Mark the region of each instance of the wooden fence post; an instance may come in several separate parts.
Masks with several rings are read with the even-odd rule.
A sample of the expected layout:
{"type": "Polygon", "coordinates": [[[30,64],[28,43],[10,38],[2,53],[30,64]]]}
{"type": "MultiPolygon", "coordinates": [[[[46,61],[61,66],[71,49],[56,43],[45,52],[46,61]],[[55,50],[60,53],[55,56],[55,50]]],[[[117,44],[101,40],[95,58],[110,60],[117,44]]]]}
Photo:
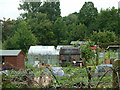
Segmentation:
{"type": "Polygon", "coordinates": [[[96,67],[99,63],[99,59],[98,48],[96,50],[96,67]]]}
{"type": "Polygon", "coordinates": [[[115,61],[114,59],[113,66],[113,68],[116,70],[113,70],[113,88],[120,88],[120,59],[116,59],[115,61]]]}

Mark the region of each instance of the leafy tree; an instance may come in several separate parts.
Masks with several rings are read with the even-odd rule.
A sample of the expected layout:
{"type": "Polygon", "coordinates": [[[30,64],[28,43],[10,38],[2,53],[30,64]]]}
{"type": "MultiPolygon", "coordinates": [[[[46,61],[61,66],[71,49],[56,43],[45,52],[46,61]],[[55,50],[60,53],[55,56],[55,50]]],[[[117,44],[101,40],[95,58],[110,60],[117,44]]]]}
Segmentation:
{"type": "Polygon", "coordinates": [[[84,24],[88,27],[90,23],[94,22],[96,17],[97,17],[98,13],[97,8],[95,8],[93,3],[91,2],[85,2],[85,4],[84,4],[79,12],[78,19],[78,23],[80,23],[84,24]]]}
{"type": "Polygon", "coordinates": [[[33,2],[27,3],[29,2],[24,2],[21,4],[18,5],[21,6],[17,9],[22,10],[24,10],[26,12],[22,14],[20,15],[25,19],[31,18],[35,18],[37,16],[35,15],[39,13],[43,13],[47,14],[47,16],[51,22],[53,22],[59,17],[60,17],[61,12],[60,11],[60,2],[59,1],[57,2],[42,2],[44,3],[40,2],[33,2]]]}
{"type": "Polygon", "coordinates": [[[115,7],[110,8],[112,9],[109,8],[105,10],[101,10],[99,14],[98,15],[97,19],[98,25],[100,27],[98,27],[101,31],[108,30],[112,31],[116,33],[117,36],[118,32],[118,11],[119,10],[115,9],[115,7]]]}
{"type": "Polygon", "coordinates": [[[78,16],[75,14],[73,13],[65,17],[63,17],[63,19],[66,23],[67,26],[71,24],[76,23],[78,16]]]}
{"type": "Polygon", "coordinates": [[[57,41],[57,46],[58,44],[67,43],[67,29],[65,21],[64,22],[62,18],[59,18],[55,21],[54,26],[54,30],[55,38],[57,41]]]}
{"type": "Polygon", "coordinates": [[[48,18],[49,18],[49,19],[53,24],[57,19],[58,18],[59,18],[61,13],[60,8],[60,2],[58,1],[56,2],[43,2],[45,3],[41,6],[40,11],[42,13],[46,13],[48,18]]]}
{"type": "Polygon", "coordinates": [[[88,63],[89,61],[94,55],[94,53],[90,47],[94,45],[94,42],[93,44],[90,40],[86,42],[88,43],[85,45],[80,44],[82,45],[80,45],[81,49],[82,58],[86,58],[85,59],[88,63]]]}
{"type": "Polygon", "coordinates": [[[18,10],[21,10],[26,11],[20,15],[23,17],[21,18],[25,19],[30,18],[34,18],[35,17],[38,12],[39,14],[39,10],[41,7],[42,2],[21,2],[23,3],[19,4],[19,6],[18,10]]]}
{"type": "Polygon", "coordinates": [[[71,40],[85,40],[86,39],[87,31],[87,27],[83,24],[78,24],[80,25],[73,24],[72,27],[73,25],[72,29],[73,28],[70,33],[70,36],[71,40]]]}
{"type": "Polygon", "coordinates": [[[32,32],[34,33],[37,39],[37,44],[41,45],[39,44],[44,45],[52,45],[53,44],[54,45],[56,41],[55,42],[54,35],[55,37],[53,30],[53,25],[50,21],[50,20],[47,19],[47,15],[42,13],[40,13],[36,15],[36,18],[28,19],[28,22],[31,27],[32,32]]]}
{"type": "Polygon", "coordinates": [[[103,32],[99,31],[100,32],[94,31],[92,36],[91,34],[91,38],[90,36],[91,40],[92,42],[93,40],[96,44],[105,43],[114,42],[117,38],[114,32],[106,31],[104,30],[103,32]]]}
{"type": "Polygon", "coordinates": [[[21,49],[26,53],[30,46],[32,45],[36,45],[36,38],[32,33],[29,29],[28,31],[29,26],[28,25],[25,21],[21,21],[23,22],[20,22],[17,30],[13,36],[12,37],[7,39],[3,44],[4,49],[21,49]]]}
{"type": "Polygon", "coordinates": [[[4,19],[2,26],[2,42],[6,40],[7,38],[12,36],[14,33],[13,27],[15,23],[15,20],[10,20],[10,18],[6,20],[4,19]]]}

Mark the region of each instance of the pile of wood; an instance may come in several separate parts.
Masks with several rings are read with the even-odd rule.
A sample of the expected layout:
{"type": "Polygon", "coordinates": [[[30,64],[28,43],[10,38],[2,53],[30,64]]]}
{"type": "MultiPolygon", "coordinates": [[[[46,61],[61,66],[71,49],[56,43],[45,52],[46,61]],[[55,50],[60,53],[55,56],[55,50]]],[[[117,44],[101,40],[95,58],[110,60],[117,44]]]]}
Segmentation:
{"type": "Polygon", "coordinates": [[[51,76],[47,75],[42,75],[38,77],[35,77],[34,80],[35,83],[33,84],[36,86],[40,86],[40,87],[44,86],[44,87],[54,82],[53,81],[53,80],[51,76]]]}

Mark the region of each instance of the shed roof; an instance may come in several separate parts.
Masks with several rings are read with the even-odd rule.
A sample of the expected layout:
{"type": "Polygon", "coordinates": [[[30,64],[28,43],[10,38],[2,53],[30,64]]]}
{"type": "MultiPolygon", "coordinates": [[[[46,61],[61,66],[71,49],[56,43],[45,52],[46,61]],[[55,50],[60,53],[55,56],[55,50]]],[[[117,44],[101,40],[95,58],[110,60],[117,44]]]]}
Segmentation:
{"type": "Polygon", "coordinates": [[[0,56],[18,56],[18,54],[22,51],[20,50],[0,50],[0,56]]]}
{"type": "Polygon", "coordinates": [[[29,49],[28,54],[40,55],[38,54],[43,55],[59,55],[59,53],[56,49],[55,51],[55,46],[31,46],[29,49]]]}
{"type": "Polygon", "coordinates": [[[70,45],[71,44],[77,44],[75,43],[86,45],[88,43],[84,41],[71,41],[70,45]]]}
{"type": "Polygon", "coordinates": [[[55,48],[58,50],[63,47],[74,47],[71,45],[59,45],[55,48]]]}
{"type": "Polygon", "coordinates": [[[107,49],[114,48],[120,48],[120,45],[109,45],[107,48],[107,49]]]}
{"type": "MultiPolygon", "coordinates": [[[[85,41],[71,41],[70,45],[71,44],[76,44],[77,42],[80,46],[80,44],[86,45],[88,43],[85,41]]],[[[92,43],[94,43],[93,40],[92,43]]]]}
{"type": "Polygon", "coordinates": [[[71,55],[69,54],[74,55],[80,55],[80,47],[69,47],[65,48],[67,47],[62,47],[60,50],[60,54],[63,55],[71,55]]]}

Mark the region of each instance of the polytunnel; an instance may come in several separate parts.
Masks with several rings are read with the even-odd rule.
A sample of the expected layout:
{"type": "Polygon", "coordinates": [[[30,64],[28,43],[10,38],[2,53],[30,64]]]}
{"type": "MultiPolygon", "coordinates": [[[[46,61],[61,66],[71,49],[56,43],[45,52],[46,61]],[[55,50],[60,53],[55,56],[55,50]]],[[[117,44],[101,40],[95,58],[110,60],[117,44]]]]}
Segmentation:
{"type": "Polygon", "coordinates": [[[59,64],[59,53],[55,48],[54,46],[32,46],[29,48],[28,55],[28,63],[32,65],[38,64],[39,63],[40,64],[45,63],[43,64],[57,65],[59,64]]]}

